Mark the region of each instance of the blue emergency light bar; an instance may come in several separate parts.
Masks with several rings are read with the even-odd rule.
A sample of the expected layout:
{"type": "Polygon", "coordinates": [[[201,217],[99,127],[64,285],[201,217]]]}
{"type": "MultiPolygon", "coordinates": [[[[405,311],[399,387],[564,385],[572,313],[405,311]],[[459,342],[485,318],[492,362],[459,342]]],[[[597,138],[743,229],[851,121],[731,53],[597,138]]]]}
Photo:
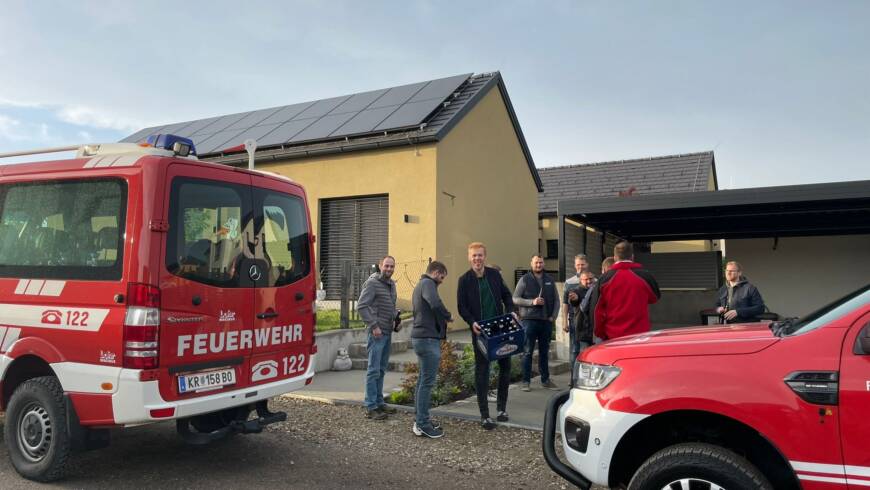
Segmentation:
{"type": "Polygon", "coordinates": [[[146,144],[158,148],[169,150],[178,155],[184,157],[191,155],[196,155],[196,150],[193,142],[191,139],[169,134],[158,134],[149,136],[146,140],[146,144]]]}

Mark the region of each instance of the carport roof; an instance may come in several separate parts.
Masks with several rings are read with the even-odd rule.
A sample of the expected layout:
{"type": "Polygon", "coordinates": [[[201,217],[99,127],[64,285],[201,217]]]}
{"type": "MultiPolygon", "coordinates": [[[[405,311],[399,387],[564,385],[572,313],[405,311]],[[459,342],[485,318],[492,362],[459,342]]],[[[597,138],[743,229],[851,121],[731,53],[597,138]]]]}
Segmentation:
{"type": "Polygon", "coordinates": [[[870,181],[845,182],[654,195],[647,195],[596,199],[560,200],[557,205],[558,214],[607,232],[634,241],[663,241],[676,240],[861,234],[870,233],[870,181]]]}

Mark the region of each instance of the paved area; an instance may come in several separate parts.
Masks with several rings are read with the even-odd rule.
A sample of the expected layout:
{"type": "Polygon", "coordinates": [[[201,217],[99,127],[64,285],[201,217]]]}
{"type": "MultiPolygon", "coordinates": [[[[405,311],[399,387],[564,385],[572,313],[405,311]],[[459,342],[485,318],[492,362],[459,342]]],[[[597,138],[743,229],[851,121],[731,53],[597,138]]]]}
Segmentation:
{"type": "Polygon", "coordinates": [[[22,479],[11,467],[5,445],[0,444],[0,489],[59,488],[119,489],[124,488],[222,489],[297,488],[301,489],[370,488],[423,489],[487,489],[498,487],[517,489],[567,489],[566,482],[550,471],[541,455],[539,434],[530,431],[501,427],[491,432],[483,431],[477,424],[451,418],[441,419],[446,435],[442,439],[432,440],[414,436],[410,429],[414,419],[408,413],[399,413],[384,421],[365,420],[363,408],[284,398],[273,402],[272,409],[287,411],[288,421],[270,426],[263,434],[237,436],[202,447],[188,446],[177,437],[173,423],[164,423],[113,432],[111,448],[73,455],[67,479],[50,485],[41,485],[22,479]]]}
{"type": "MultiPolygon", "coordinates": [[[[307,398],[323,401],[344,402],[352,404],[362,404],[364,397],[365,371],[353,370],[341,372],[330,371],[316,374],[312,384],[288,396],[307,398]]],[[[511,384],[508,399],[508,412],[511,418],[509,426],[542,431],[544,409],[548,400],[557,392],[540,387],[539,378],[532,378],[532,392],[521,392],[519,383],[511,384]]],[[[432,413],[436,415],[454,417],[471,420],[479,420],[479,412],[475,395],[470,398],[435,408],[432,413]]],[[[400,385],[403,373],[388,372],[385,378],[384,390],[387,394],[400,385]]],[[[566,373],[552,376],[552,380],[561,389],[567,388],[570,381],[570,374],[566,373]]],[[[496,415],[495,402],[490,402],[490,411],[492,416],[496,415]]],[[[396,407],[408,411],[413,411],[413,407],[396,407]]]]}

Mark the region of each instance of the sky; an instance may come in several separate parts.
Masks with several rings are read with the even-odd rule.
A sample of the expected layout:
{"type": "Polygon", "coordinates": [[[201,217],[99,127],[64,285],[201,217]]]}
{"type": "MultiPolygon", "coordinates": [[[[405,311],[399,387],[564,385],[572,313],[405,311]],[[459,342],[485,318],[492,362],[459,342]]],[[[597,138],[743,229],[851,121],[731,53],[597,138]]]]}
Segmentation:
{"type": "Polygon", "coordinates": [[[714,150],[720,189],[870,179],[870,35],[870,1],[584,1],[415,1],[377,2],[255,1],[161,2],[3,2],[0,32],[0,152],[118,140],[144,127],[295,103],[467,73],[501,72],[537,167],[617,160],[714,150]]]}

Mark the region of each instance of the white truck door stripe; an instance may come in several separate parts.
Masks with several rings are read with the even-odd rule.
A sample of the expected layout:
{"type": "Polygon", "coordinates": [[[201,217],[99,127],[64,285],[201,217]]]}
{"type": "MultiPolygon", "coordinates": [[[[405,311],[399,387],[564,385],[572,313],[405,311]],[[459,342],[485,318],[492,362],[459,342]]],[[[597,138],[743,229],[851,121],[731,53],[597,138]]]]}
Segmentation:
{"type": "Polygon", "coordinates": [[[41,290],[40,295],[45,296],[60,296],[64,288],[66,281],[47,280],[41,290]]]}
{"type": "Polygon", "coordinates": [[[16,288],[14,293],[17,294],[24,294],[25,291],[29,283],[29,280],[25,279],[21,279],[18,284],[16,288]]]}
{"type": "Polygon", "coordinates": [[[98,331],[109,312],[109,309],[47,305],[28,305],[0,303],[0,318],[4,325],[14,327],[28,327],[58,329],[78,331],[98,331]]]}
{"type": "Polygon", "coordinates": [[[8,328],[1,347],[0,348],[0,352],[7,352],[9,347],[19,338],[20,332],[20,328],[8,328]]]}
{"type": "Polygon", "coordinates": [[[45,282],[44,280],[30,280],[30,281],[25,291],[24,295],[38,295],[42,288],[45,282]]]}

